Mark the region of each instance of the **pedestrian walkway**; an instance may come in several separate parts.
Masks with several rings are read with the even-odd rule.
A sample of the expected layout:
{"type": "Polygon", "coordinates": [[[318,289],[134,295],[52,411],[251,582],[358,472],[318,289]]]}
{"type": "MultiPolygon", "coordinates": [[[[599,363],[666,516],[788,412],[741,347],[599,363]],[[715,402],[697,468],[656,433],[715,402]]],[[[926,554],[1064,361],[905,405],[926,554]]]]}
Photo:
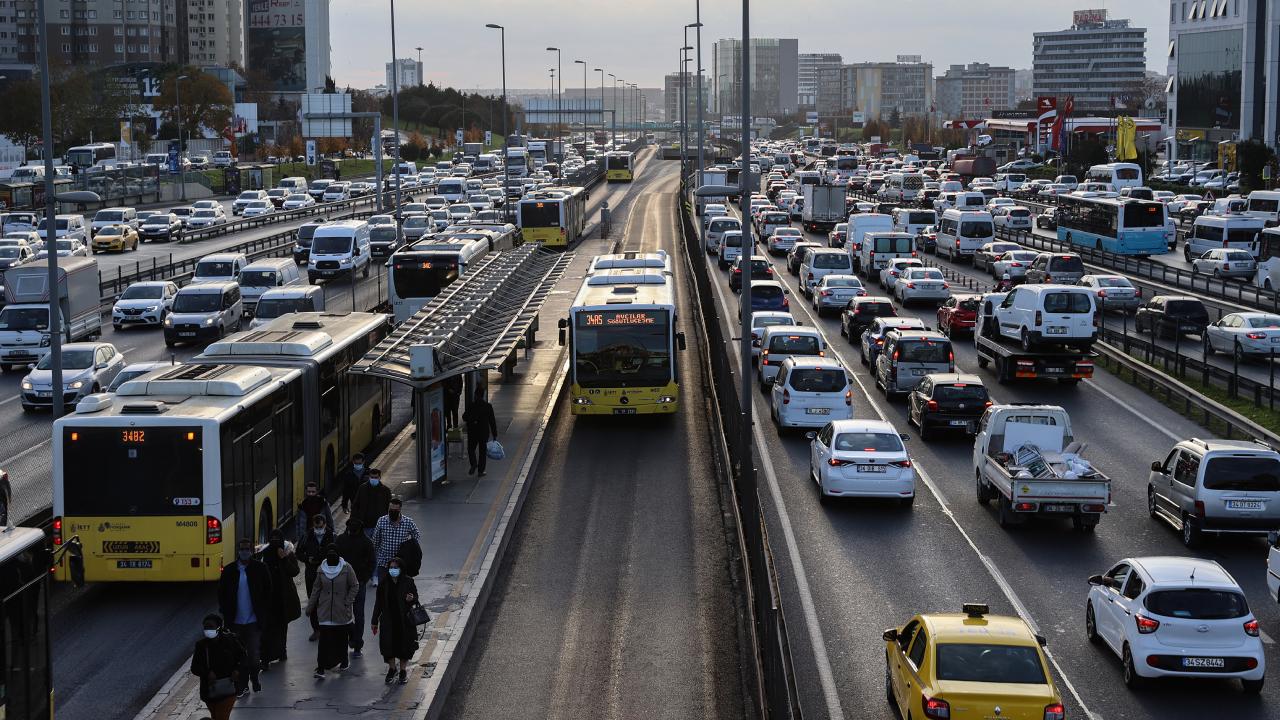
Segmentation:
{"type": "MultiPolygon", "coordinates": [[[[324,680],[311,677],[316,663],[316,643],[307,641],[310,629],[305,616],[290,624],[286,662],[274,664],[262,677],[262,690],[236,702],[233,718],[278,718],[287,710],[291,719],[348,718],[361,715],[391,719],[423,718],[450,665],[455,650],[465,643],[476,601],[487,592],[491,569],[523,500],[525,483],[562,384],[564,353],[554,333],[546,333],[525,352],[513,375],[504,381],[497,372],[489,374],[489,393],[507,459],[488,462],[487,477],[467,476],[465,451],[459,443],[449,444],[448,483],[437,486],[432,501],[419,500],[410,425],[370,465],[383,469],[383,480],[404,500],[403,515],[414,519],[423,534],[424,560],[416,582],[423,603],[433,618],[419,644],[407,685],[384,685],[386,666],[379,655],[377,639],[368,631],[368,617],[374,606],[374,589],[370,587],[366,605],[364,656],[352,659],[349,670],[326,673],[324,680]]],[[[184,664],[139,714],[136,720],[194,720],[209,716],[198,696],[198,681],[184,664]]],[[[581,282],[580,273],[576,279],[563,279],[541,310],[539,326],[554,329],[558,318],[565,316],[574,294],[565,287],[581,282]]],[[[195,643],[200,629],[193,626],[191,638],[175,638],[175,642],[195,643]]],[[[347,515],[335,509],[335,522],[341,530],[347,515]]],[[[296,581],[300,597],[303,592],[301,573],[296,581]]]]}

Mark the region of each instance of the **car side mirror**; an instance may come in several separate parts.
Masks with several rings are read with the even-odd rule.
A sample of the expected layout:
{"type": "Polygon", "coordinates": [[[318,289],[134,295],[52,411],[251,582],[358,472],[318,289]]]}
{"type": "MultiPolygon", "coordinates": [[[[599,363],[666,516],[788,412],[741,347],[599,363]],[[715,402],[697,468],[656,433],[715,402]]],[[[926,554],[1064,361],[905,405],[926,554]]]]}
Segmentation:
{"type": "Polygon", "coordinates": [[[898,632],[896,628],[890,628],[883,631],[882,635],[882,639],[887,642],[896,642],[898,638],[898,632]]]}
{"type": "Polygon", "coordinates": [[[816,439],[817,435],[816,431],[809,431],[805,433],[805,438],[812,441],[812,440],[816,439]]]}
{"type": "Polygon", "coordinates": [[[1047,638],[1044,636],[1036,633],[1035,638],[1038,644],[1042,647],[1047,647],[1047,638]]]}
{"type": "Polygon", "coordinates": [[[1163,465],[1161,461],[1153,461],[1150,467],[1152,472],[1158,472],[1163,473],[1164,471],[1163,465]]]}
{"type": "Polygon", "coordinates": [[[1109,587],[1108,579],[1099,574],[1089,576],[1088,583],[1092,586],[1098,586],[1109,587]]]}

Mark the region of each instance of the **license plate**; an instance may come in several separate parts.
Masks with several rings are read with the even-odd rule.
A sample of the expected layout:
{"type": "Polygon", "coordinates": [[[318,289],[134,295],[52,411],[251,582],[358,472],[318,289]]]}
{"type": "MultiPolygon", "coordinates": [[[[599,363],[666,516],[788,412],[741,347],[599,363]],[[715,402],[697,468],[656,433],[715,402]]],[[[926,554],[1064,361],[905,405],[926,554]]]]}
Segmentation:
{"type": "Polygon", "coordinates": [[[950,420],[949,425],[955,427],[967,427],[971,422],[964,420],[950,420]]]}
{"type": "Polygon", "coordinates": [[[1067,328],[1063,327],[1047,327],[1046,330],[1046,334],[1067,334],[1067,328]]]}
{"type": "Polygon", "coordinates": [[[1225,658],[1186,657],[1182,659],[1182,666],[1189,668],[1211,668],[1218,669],[1225,668],[1225,658]]]}
{"type": "Polygon", "coordinates": [[[816,415],[827,415],[831,412],[829,408],[807,408],[806,411],[807,414],[816,415]]]}
{"type": "Polygon", "coordinates": [[[1261,510],[1265,509],[1264,502],[1257,500],[1227,500],[1225,503],[1227,509],[1236,510],[1261,510]]]}
{"type": "Polygon", "coordinates": [[[193,337],[197,334],[193,331],[181,331],[177,333],[179,337],[193,337]]]}
{"type": "Polygon", "coordinates": [[[622,415],[633,415],[637,413],[635,408],[613,408],[613,414],[622,415]]]}
{"type": "Polygon", "coordinates": [[[1270,340],[1271,343],[1280,343],[1280,337],[1271,337],[1270,340]]]}
{"type": "Polygon", "coordinates": [[[923,376],[928,374],[928,370],[923,368],[916,368],[912,369],[912,376],[923,376]]]}
{"type": "Polygon", "coordinates": [[[1061,374],[1065,372],[1065,368],[1057,367],[1045,367],[1042,372],[1045,374],[1061,374]]]}
{"type": "Polygon", "coordinates": [[[857,468],[859,472],[870,473],[885,473],[887,470],[886,466],[882,465],[858,465],[857,468]]]}
{"type": "Polygon", "coordinates": [[[1046,512],[1057,513],[1070,513],[1075,511],[1074,506],[1067,504],[1047,504],[1041,506],[1041,509],[1046,512]]]}
{"type": "Polygon", "coordinates": [[[117,560],[116,565],[117,569],[151,569],[153,560],[148,559],[146,560],[117,560]]]}
{"type": "Polygon", "coordinates": [[[44,398],[51,397],[52,393],[51,391],[37,391],[35,396],[44,398]]]}

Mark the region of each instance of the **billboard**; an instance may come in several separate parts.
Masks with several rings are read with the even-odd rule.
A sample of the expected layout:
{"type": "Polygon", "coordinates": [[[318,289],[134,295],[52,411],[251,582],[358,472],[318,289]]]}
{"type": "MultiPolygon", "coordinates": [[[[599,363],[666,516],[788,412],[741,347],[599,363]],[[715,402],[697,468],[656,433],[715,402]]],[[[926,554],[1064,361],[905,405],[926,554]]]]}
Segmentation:
{"type": "Polygon", "coordinates": [[[1078,10],[1073,12],[1073,26],[1083,26],[1101,24],[1107,22],[1108,12],[1106,9],[1088,9],[1084,10],[1078,10]]]}
{"type": "Polygon", "coordinates": [[[302,122],[302,136],[307,138],[334,137],[348,138],[352,136],[351,119],[331,119],[311,118],[310,115],[349,115],[352,111],[352,96],[345,93],[308,93],[302,96],[301,112],[302,122]]]}
{"type": "Polygon", "coordinates": [[[249,70],[263,72],[272,82],[272,91],[297,92],[306,90],[305,0],[247,0],[246,52],[249,70]]]}

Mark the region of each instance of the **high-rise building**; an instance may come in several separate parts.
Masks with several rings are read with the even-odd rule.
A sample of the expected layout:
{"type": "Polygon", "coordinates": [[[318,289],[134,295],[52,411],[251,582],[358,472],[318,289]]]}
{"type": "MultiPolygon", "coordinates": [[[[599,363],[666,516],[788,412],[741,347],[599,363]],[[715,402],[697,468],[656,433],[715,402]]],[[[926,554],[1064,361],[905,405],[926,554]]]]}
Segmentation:
{"type": "Polygon", "coordinates": [[[802,109],[816,109],[818,105],[819,82],[828,76],[837,74],[842,64],[842,56],[837,53],[804,53],[798,55],[798,78],[797,82],[798,106],[802,109]]]}
{"type": "Polygon", "coordinates": [[[143,0],[123,4],[118,0],[77,0],[73,3],[30,0],[11,0],[0,4],[0,62],[34,66],[38,61],[40,17],[42,3],[49,29],[49,51],[51,65],[69,65],[93,69],[129,63],[175,63],[185,61],[187,43],[179,28],[179,7],[185,5],[186,0],[143,0]]]}
{"type": "MultiPolygon", "coordinates": [[[[1059,31],[1035,33],[1033,43],[1033,87],[1035,96],[1073,97],[1076,111],[1108,110],[1116,106],[1117,99],[1142,83],[1146,66],[1146,29],[1131,27],[1128,19],[1108,19],[1107,10],[1076,10],[1071,28],[1059,31]]],[[[1225,0],[1197,0],[1202,5],[1209,1],[1215,8],[1226,4],[1225,0]]]]}
{"type": "Polygon", "coordinates": [[[841,109],[862,113],[866,119],[890,120],[895,113],[901,117],[926,115],[933,104],[933,92],[932,63],[922,62],[918,55],[899,55],[895,62],[859,63],[843,66],[841,109]]]}
{"type": "Polygon", "coordinates": [[[394,76],[398,88],[415,87],[423,84],[423,64],[414,59],[396,59],[393,63],[385,63],[386,83],[387,88],[397,87],[393,84],[393,73],[399,73],[394,76]]]}
{"type": "MultiPolygon", "coordinates": [[[[751,78],[750,108],[753,116],[783,117],[797,112],[798,39],[751,38],[749,48],[749,58],[751,78]]],[[[713,63],[710,78],[715,77],[716,94],[721,112],[728,114],[738,114],[741,109],[741,40],[731,38],[718,41],[713,47],[713,63]]]]}
{"type": "MultiPolygon", "coordinates": [[[[683,87],[687,87],[688,92],[685,111],[685,118],[691,127],[695,126],[697,121],[697,95],[698,89],[697,84],[694,80],[696,73],[692,72],[678,73],[664,75],[663,103],[665,121],[670,122],[676,122],[680,120],[680,97],[683,87]]],[[[704,121],[708,114],[707,109],[711,104],[711,89],[709,81],[704,77],[702,85],[704,116],[704,121]]]]}
{"type": "Polygon", "coordinates": [[[984,63],[971,63],[967,65],[951,65],[944,74],[935,78],[935,106],[942,117],[953,119],[964,119],[990,117],[991,111],[1012,109],[1015,105],[1015,70],[1008,67],[994,67],[984,63]]]}
{"type": "Polygon", "coordinates": [[[196,66],[228,66],[233,64],[244,66],[244,0],[181,0],[186,9],[180,8],[180,26],[185,20],[185,34],[187,41],[185,62],[196,66]]]}
{"type": "Polygon", "coordinates": [[[272,83],[272,90],[278,93],[298,94],[323,90],[331,69],[329,14],[329,0],[245,0],[246,21],[245,50],[247,70],[264,72],[272,83]]]}

